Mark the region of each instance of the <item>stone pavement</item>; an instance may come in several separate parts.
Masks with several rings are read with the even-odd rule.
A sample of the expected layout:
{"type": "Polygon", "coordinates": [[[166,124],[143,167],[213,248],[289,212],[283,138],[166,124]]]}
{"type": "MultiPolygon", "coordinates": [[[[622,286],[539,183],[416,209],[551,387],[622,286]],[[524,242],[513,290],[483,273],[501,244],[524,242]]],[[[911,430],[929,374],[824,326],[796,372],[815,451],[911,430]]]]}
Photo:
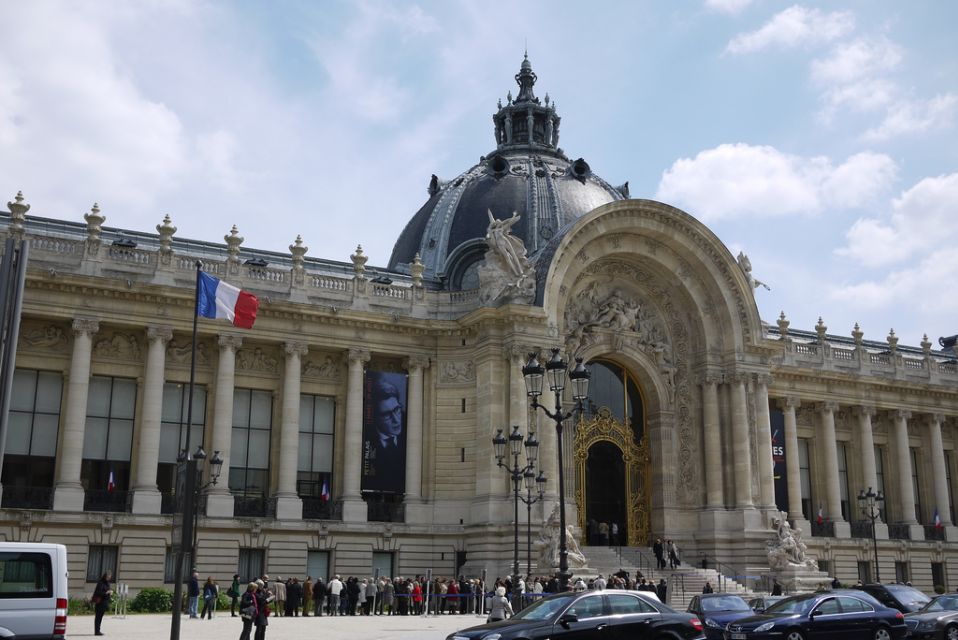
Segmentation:
{"type": "MultiPolygon", "coordinates": [[[[291,640],[316,637],[347,638],[351,640],[443,640],[453,631],[484,623],[484,617],[473,615],[442,615],[425,618],[413,616],[366,616],[270,618],[266,636],[275,640],[291,640]]],[[[170,640],[170,615],[150,614],[135,614],[123,619],[105,615],[102,625],[105,640],[170,640]]],[[[240,618],[232,618],[227,614],[218,614],[211,620],[192,620],[186,617],[182,618],[180,640],[237,640],[242,629],[240,618]]],[[[67,626],[67,639],[93,637],[93,616],[70,616],[67,626]]]]}

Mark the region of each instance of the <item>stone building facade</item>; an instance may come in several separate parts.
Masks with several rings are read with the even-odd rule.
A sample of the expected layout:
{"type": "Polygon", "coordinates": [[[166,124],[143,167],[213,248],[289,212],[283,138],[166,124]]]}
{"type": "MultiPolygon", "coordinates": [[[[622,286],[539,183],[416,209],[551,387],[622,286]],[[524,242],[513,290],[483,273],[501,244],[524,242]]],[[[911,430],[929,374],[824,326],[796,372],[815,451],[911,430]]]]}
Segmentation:
{"type": "Polygon", "coordinates": [[[759,316],[748,257],[735,257],[697,218],[664,203],[630,198],[627,185],[613,187],[558,148],[559,120],[553,103],[534,96],[535,75],[526,59],[516,77],[519,89],[494,116],[496,149],[453,181],[432,177],[429,200],[404,229],[387,267],[370,267],[360,247],[345,261],[311,257],[299,236],[285,254],[248,248],[235,226],[221,244],[180,239],[168,216],[150,234],[110,227],[96,204],[81,223],[38,216],[19,194],[0,215],[0,235],[27,240],[30,254],[3,477],[0,537],[8,540],[65,542],[69,549],[71,591],[84,592],[91,577],[110,564],[133,589],[172,582],[171,528],[176,459],[185,437],[226,458],[221,477],[203,492],[196,562],[204,576],[370,574],[375,569],[394,575],[508,573],[513,525],[510,480],[496,465],[491,437],[511,425],[537,432],[547,493],[531,512],[536,529],[559,500],[556,430],[529,410],[521,368],[531,352],[555,346],[584,358],[593,373],[591,399],[565,430],[566,505],[582,539],[594,520],[618,520],[629,545],[643,547],[656,536],[675,538],[690,563],[703,556],[741,574],[767,569],[766,544],[780,508],[786,510],[824,571],[849,581],[872,576],[872,537],[855,500],[859,490],[874,486],[888,497],[876,532],[883,580],[896,576],[924,588],[958,586],[958,535],[954,512],[958,375],[954,352],[899,345],[895,336],[871,342],[856,329],[846,338],[829,333],[822,322],[811,331],[794,331],[784,316],[767,324],[759,316]],[[405,487],[401,493],[363,492],[364,375],[367,370],[405,374],[405,487]],[[205,271],[256,294],[261,302],[256,326],[247,332],[210,319],[199,321],[192,425],[185,424],[196,260],[205,271]]]}

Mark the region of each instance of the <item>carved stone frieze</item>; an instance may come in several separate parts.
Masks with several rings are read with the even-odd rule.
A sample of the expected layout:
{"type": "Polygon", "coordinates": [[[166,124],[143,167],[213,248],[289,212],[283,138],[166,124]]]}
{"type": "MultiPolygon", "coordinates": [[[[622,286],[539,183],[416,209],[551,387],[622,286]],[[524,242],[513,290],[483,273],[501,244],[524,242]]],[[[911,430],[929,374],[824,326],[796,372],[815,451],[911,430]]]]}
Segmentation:
{"type": "Polygon", "coordinates": [[[53,324],[43,325],[30,324],[23,327],[20,332],[19,339],[21,349],[33,349],[48,352],[54,351],[63,352],[67,350],[69,342],[66,331],[62,327],[53,324]]]}
{"type": "MultiPolygon", "coordinates": [[[[192,347],[192,342],[188,339],[178,340],[172,339],[167,343],[166,356],[167,362],[172,365],[178,365],[189,366],[191,357],[192,347]]],[[[198,341],[196,353],[196,365],[206,367],[210,365],[209,348],[208,344],[204,341],[198,341]]]]}
{"type": "Polygon", "coordinates": [[[93,354],[100,358],[129,361],[130,360],[138,361],[142,359],[142,354],[138,339],[136,335],[120,332],[115,332],[111,335],[103,338],[96,341],[93,348],[93,354]]]}
{"type": "Polygon", "coordinates": [[[461,362],[451,361],[442,362],[439,366],[439,382],[449,384],[469,383],[474,382],[476,377],[475,366],[471,360],[461,362]]]}
{"type": "Polygon", "coordinates": [[[275,357],[260,347],[240,349],[236,354],[237,368],[248,371],[255,371],[271,373],[275,374],[279,372],[279,360],[275,357]]]}
{"type": "Polygon", "coordinates": [[[306,378],[315,378],[335,380],[341,378],[342,368],[342,361],[329,355],[314,359],[305,359],[302,364],[301,375],[306,378]]]}

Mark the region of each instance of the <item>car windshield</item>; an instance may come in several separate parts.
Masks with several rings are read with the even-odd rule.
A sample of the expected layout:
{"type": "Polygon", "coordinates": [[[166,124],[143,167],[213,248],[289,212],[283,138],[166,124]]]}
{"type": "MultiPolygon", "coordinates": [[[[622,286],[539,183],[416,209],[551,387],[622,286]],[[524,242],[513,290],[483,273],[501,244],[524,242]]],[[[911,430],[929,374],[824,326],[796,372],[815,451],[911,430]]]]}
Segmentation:
{"type": "Polygon", "coordinates": [[[929,598],[926,594],[912,587],[905,585],[886,585],[886,588],[901,602],[906,604],[911,603],[918,603],[923,604],[928,602],[929,598]]]}
{"type": "Polygon", "coordinates": [[[925,612],[950,611],[958,611],[958,596],[952,595],[943,595],[933,599],[920,611],[925,612]]]}
{"type": "Polygon", "coordinates": [[[750,607],[741,597],[735,596],[721,596],[710,598],[701,598],[701,607],[704,612],[735,611],[750,611],[750,607]]]}
{"type": "Polygon", "coordinates": [[[766,614],[792,615],[795,614],[805,614],[813,606],[816,601],[814,597],[794,597],[780,601],[772,605],[765,610],[766,614]]]}
{"type": "Polygon", "coordinates": [[[567,606],[570,602],[571,598],[547,598],[539,601],[524,609],[515,615],[513,619],[538,620],[544,620],[552,617],[560,610],[567,606]]]}

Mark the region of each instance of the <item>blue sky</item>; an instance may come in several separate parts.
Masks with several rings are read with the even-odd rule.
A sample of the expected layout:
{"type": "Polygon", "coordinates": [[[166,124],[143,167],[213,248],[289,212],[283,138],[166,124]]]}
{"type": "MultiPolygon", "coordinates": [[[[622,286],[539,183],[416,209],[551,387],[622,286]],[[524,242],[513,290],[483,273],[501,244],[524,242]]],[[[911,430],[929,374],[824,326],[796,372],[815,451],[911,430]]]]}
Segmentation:
{"type": "Polygon", "coordinates": [[[5,35],[0,41],[0,191],[10,198],[22,188],[35,215],[76,220],[97,201],[112,226],[149,231],[169,213],[180,236],[217,241],[236,223],[248,246],[283,251],[301,233],[310,255],[346,261],[359,242],[375,265],[386,264],[395,238],[424,200],[432,172],[447,180],[466,170],[494,146],[491,119],[497,100],[513,89],[526,42],[541,96],[548,92],[562,117],[561,145],[572,158],[583,157],[610,183],[630,182],[632,197],[655,198],[680,207],[705,222],[732,251],[749,253],[756,276],[773,287],[756,293],[762,318],[772,322],[783,309],[795,327],[810,329],[821,315],[832,333],[848,335],[857,320],[869,339],[883,339],[892,326],[905,344],[958,332],[958,250],[958,128],[958,3],[870,1],[786,3],[763,0],[702,0],[682,2],[194,2],[56,2],[0,3],[5,35]]]}

